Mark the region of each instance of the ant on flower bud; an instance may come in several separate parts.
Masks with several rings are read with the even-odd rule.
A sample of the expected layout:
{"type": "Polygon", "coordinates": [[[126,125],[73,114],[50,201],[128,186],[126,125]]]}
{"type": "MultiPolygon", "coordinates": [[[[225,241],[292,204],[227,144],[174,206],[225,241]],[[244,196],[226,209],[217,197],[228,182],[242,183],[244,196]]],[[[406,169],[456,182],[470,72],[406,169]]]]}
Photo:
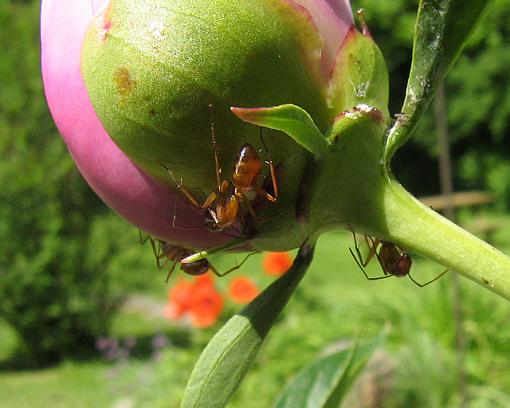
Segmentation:
{"type": "MultiPolygon", "coordinates": [[[[262,168],[262,160],[258,151],[250,143],[245,143],[237,154],[231,179],[220,180],[222,171],[218,157],[219,148],[217,144],[215,136],[212,105],[209,105],[211,116],[211,136],[214,153],[216,182],[217,188],[213,190],[201,205],[184,186],[182,182],[178,182],[169,168],[163,165],[167,170],[177,187],[193,206],[201,210],[207,210],[212,219],[212,229],[219,231],[232,226],[239,220],[244,227],[244,213],[240,211],[242,204],[253,220],[257,219],[255,212],[247,196],[249,192],[254,192],[269,202],[276,203],[278,198],[278,186],[274,164],[270,157],[265,163],[269,165],[274,194],[269,194],[258,184],[262,168]]],[[[260,138],[266,152],[269,157],[269,152],[260,132],[260,138]]]]}

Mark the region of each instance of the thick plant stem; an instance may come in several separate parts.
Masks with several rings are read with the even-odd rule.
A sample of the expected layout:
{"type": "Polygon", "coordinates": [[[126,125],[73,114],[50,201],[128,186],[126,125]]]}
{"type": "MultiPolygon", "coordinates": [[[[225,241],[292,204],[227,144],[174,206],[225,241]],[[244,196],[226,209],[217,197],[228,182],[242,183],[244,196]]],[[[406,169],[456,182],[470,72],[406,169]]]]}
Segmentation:
{"type": "Polygon", "coordinates": [[[481,284],[496,293],[510,300],[510,258],[505,255],[498,250],[435,212],[421,203],[410,194],[397,182],[390,180],[384,190],[384,209],[386,222],[386,229],[383,233],[386,239],[410,251],[415,252],[450,268],[472,280],[481,284]]]}

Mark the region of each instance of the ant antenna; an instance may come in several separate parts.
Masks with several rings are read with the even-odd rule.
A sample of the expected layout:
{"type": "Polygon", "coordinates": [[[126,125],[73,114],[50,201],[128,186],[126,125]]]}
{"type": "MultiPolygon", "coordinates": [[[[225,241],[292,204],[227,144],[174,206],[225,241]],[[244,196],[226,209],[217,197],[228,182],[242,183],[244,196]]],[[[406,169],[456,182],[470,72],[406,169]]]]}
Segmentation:
{"type": "Polygon", "coordinates": [[[262,144],[264,148],[265,152],[268,157],[268,160],[264,162],[268,165],[269,165],[272,182],[273,186],[273,190],[275,197],[278,197],[278,187],[275,168],[269,151],[263,137],[262,127],[259,127],[259,136],[262,144]]]}
{"type": "Polygon", "coordinates": [[[218,154],[219,150],[218,146],[216,142],[214,126],[214,109],[212,104],[208,104],[208,106],[210,113],[210,121],[211,137],[213,145],[215,164],[217,182],[217,186],[219,187],[221,183],[221,169],[219,165],[218,154]]]}

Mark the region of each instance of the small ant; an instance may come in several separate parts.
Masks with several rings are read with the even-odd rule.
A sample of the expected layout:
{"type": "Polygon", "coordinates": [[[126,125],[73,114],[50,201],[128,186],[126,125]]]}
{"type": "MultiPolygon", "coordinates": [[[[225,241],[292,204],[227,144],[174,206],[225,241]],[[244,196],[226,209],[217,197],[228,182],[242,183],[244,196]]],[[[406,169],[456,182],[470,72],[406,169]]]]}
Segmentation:
{"type": "MultiPolygon", "coordinates": [[[[179,245],[171,244],[154,238],[149,235],[144,237],[142,232],[140,230],[140,243],[143,245],[148,239],[151,245],[158,269],[162,269],[170,261],[174,261],[165,279],[166,284],[173,273],[178,262],[187,257],[194,254],[196,251],[191,248],[184,247],[179,245]]],[[[219,277],[224,276],[240,268],[249,257],[255,253],[250,253],[245,257],[241,263],[222,273],[218,272],[214,266],[205,258],[188,263],[181,263],[180,268],[183,272],[189,275],[196,276],[202,275],[208,272],[209,270],[219,277]]]]}
{"type": "Polygon", "coordinates": [[[349,246],[349,250],[360,269],[368,280],[378,280],[387,278],[392,276],[401,277],[408,276],[414,284],[420,287],[424,287],[440,278],[449,270],[447,269],[431,280],[423,284],[416,281],[410,273],[412,262],[411,256],[393,243],[375,238],[365,235],[365,240],[369,249],[369,253],[364,261],[358,245],[355,233],[351,231],[354,239],[356,256],[349,246]],[[369,263],[375,255],[385,275],[377,277],[369,277],[364,269],[369,263]]]}
{"type": "MultiPolygon", "coordinates": [[[[221,174],[222,170],[219,164],[218,154],[219,150],[215,137],[212,105],[208,105],[211,112],[211,136],[214,152],[216,181],[217,187],[201,205],[183,185],[181,180],[179,184],[170,170],[164,165],[177,187],[191,203],[195,207],[202,210],[207,210],[212,218],[212,225],[214,229],[220,231],[234,225],[238,217],[241,201],[246,208],[254,221],[256,219],[256,215],[246,195],[252,191],[271,202],[276,204],[278,197],[278,187],[274,165],[270,157],[265,163],[269,165],[273,187],[274,195],[267,193],[258,183],[262,167],[262,160],[258,151],[249,143],[244,144],[237,155],[231,180],[227,179],[221,180],[221,174]]],[[[266,152],[269,156],[268,150],[262,137],[262,128],[260,138],[266,152]]]]}

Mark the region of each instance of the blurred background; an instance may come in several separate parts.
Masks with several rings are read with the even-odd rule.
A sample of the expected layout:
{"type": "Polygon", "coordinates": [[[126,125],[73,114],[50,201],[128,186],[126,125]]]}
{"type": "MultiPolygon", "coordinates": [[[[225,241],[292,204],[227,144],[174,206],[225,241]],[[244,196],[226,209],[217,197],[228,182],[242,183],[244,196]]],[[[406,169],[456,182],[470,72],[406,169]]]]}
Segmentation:
{"type": "MultiPolygon", "coordinates": [[[[169,289],[181,282],[176,272],[168,284],[163,283],[168,269],[158,270],[149,245],[139,245],[138,231],[111,212],[83,182],[54,126],[44,99],[39,62],[39,2],[34,0],[1,0],[0,7],[0,387],[2,407],[177,407],[195,360],[212,335],[241,306],[228,296],[231,279],[246,275],[261,290],[275,278],[263,273],[263,255],[252,256],[238,271],[213,284],[224,300],[215,323],[205,328],[192,319],[168,319],[178,315],[169,308],[169,289]]],[[[466,280],[455,281],[451,272],[422,290],[406,278],[367,282],[347,250],[353,243],[349,232],[329,233],[320,239],[314,263],[271,335],[251,372],[230,407],[267,407],[293,374],[326,349],[348,343],[353,336],[372,337],[389,321],[392,331],[384,348],[378,351],[345,406],[362,407],[510,407],[510,303],[466,280]]],[[[468,192],[453,199],[455,220],[510,255],[510,8],[506,0],[498,0],[477,30],[446,81],[443,91],[430,107],[415,136],[393,159],[394,171],[400,181],[417,196],[440,196],[429,202],[437,209],[446,209],[445,192],[468,192]]],[[[397,114],[403,98],[411,57],[412,38],[417,1],[407,0],[353,0],[353,10],[364,6],[368,24],[387,61],[391,84],[390,110],[397,114]]],[[[424,283],[445,270],[440,266],[414,256],[413,277],[424,283]]],[[[209,258],[221,272],[243,259],[239,255],[209,258]]],[[[381,275],[380,267],[373,261],[366,270],[372,276],[381,275]]]]}

